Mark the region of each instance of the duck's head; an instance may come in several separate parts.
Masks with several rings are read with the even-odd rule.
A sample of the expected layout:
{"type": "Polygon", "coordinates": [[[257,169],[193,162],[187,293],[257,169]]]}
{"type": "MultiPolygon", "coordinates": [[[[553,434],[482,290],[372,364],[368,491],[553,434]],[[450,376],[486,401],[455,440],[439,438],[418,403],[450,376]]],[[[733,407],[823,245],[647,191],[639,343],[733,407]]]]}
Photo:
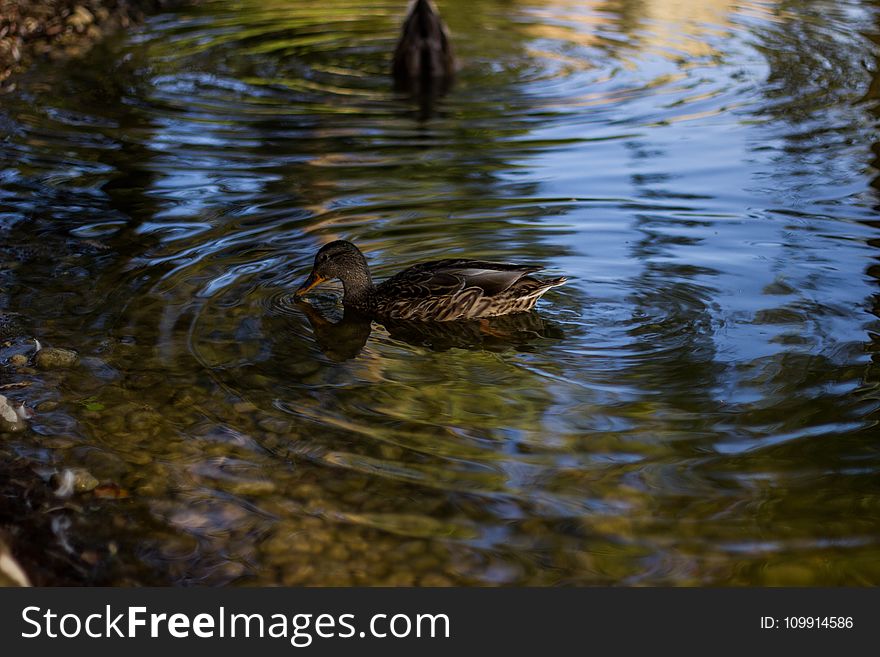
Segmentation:
{"type": "Polygon", "coordinates": [[[352,284],[359,286],[366,284],[370,285],[369,269],[365,258],[359,249],[352,243],[344,240],[337,240],[322,247],[316,255],[312,271],[307,279],[296,292],[296,296],[301,297],[323,282],[335,279],[341,280],[347,292],[352,284]]]}

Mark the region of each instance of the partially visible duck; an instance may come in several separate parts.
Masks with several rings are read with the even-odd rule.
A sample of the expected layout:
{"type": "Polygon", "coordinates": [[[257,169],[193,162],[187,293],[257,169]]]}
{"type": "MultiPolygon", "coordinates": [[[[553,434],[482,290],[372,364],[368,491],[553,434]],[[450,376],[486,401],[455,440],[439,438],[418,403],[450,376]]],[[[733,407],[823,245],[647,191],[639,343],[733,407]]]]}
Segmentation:
{"type": "Polygon", "coordinates": [[[423,89],[432,86],[446,86],[452,79],[455,69],[455,60],[448,30],[432,0],[411,0],[394,55],[392,69],[393,77],[399,86],[423,89]]]}
{"type": "Polygon", "coordinates": [[[566,282],[567,278],[540,279],[530,275],[543,267],[462,259],[447,259],[421,263],[406,269],[378,285],[373,284],[367,261],[359,249],[350,242],[339,240],[327,244],[318,251],[309,277],[295,293],[299,298],[326,280],[340,279],[344,285],[343,304],[369,316],[393,319],[436,321],[484,318],[529,311],[546,291],[566,282]]]}

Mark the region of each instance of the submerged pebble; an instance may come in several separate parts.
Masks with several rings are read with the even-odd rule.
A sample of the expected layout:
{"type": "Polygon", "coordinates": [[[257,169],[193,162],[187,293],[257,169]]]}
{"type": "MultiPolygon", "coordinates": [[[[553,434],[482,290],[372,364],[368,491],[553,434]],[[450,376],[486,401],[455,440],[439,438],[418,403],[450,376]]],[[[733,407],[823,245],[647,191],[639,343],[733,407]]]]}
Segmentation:
{"type": "Polygon", "coordinates": [[[65,437],[52,437],[41,441],[41,445],[46,448],[53,449],[68,449],[77,445],[79,442],[73,439],[65,437]]]}
{"type": "Polygon", "coordinates": [[[0,312],[0,340],[8,340],[16,337],[25,335],[27,333],[26,326],[26,319],[17,313],[5,312],[0,312]]]}
{"type": "Polygon", "coordinates": [[[419,585],[425,587],[449,587],[455,584],[448,578],[442,575],[435,573],[429,573],[420,578],[419,585]]]}
{"type": "Polygon", "coordinates": [[[263,496],[272,494],[277,490],[277,486],[273,481],[265,480],[240,480],[226,483],[224,487],[231,493],[236,495],[251,496],[263,496]]]}
{"type": "Polygon", "coordinates": [[[23,404],[16,405],[4,396],[0,394],[0,432],[18,432],[23,430],[28,426],[26,421],[30,414],[23,404]]]}
{"type": "Polygon", "coordinates": [[[251,413],[257,410],[259,408],[251,402],[247,401],[241,401],[233,404],[233,409],[236,413],[243,414],[251,413]]]}
{"type": "Polygon", "coordinates": [[[78,362],[79,358],[78,354],[72,350],[60,348],[44,348],[38,352],[35,358],[35,363],[37,367],[44,370],[55,369],[63,369],[72,367],[78,362]]]}
{"type": "Polygon", "coordinates": [[[70,468],[62,471],[61,473],[53,475],[52,482],[56,487],[55,493],[57,497],[66,498],[75,494],[87,492],[96,489],[100,482],[89,471],[82,468],[70,468]]]}
{"type": "Polygon", "coordinates": [[[149,409],[137,409],[129,412],[126,416],[126,424],[129,430],[133,432],[140,432],[145,431],[149,432],[157,429],[163,417],[158,413],[149,409]]]}

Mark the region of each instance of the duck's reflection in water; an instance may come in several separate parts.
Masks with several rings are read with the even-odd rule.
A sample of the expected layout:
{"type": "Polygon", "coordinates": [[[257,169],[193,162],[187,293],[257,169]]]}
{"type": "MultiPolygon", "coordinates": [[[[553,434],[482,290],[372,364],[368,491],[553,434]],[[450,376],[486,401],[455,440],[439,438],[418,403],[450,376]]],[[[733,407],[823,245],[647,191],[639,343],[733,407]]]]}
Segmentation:
{"type": "Polygon", "coordinates": [[[373,320],[383,326],[392,338],[416,346],[442,351],[454,348],[502,351],[510,349],[527,351],[529,343],[544,339],[560,339],[564,337],[562,329],[534,311],[484,319],[434,322],[383,319],[375,320],[347,307],[341,319],[333,322],[307,301],[297,300],[295,305],[303,311],[311,326],[320,349],[329,358],[335,361],[343,361],[356,357],[364,347],[372,331],[373,320]]]}

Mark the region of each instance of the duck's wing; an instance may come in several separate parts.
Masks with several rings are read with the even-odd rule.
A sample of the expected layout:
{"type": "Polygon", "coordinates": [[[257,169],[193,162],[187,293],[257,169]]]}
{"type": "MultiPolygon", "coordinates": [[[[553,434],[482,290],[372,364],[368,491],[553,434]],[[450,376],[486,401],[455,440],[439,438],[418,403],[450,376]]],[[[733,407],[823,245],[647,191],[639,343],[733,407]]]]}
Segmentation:
{"type": "Polygon", "coordinates": [[[447,297],[471,289],[479,291],[481,296],[493,297],[508,289],[525,276],[540,270],[542,266],[513,264],[471,260],[442,260],[418,264],[403,271],[381,284],[381,293],[398,298],[421,299],[432,297],[447,297]]]}

